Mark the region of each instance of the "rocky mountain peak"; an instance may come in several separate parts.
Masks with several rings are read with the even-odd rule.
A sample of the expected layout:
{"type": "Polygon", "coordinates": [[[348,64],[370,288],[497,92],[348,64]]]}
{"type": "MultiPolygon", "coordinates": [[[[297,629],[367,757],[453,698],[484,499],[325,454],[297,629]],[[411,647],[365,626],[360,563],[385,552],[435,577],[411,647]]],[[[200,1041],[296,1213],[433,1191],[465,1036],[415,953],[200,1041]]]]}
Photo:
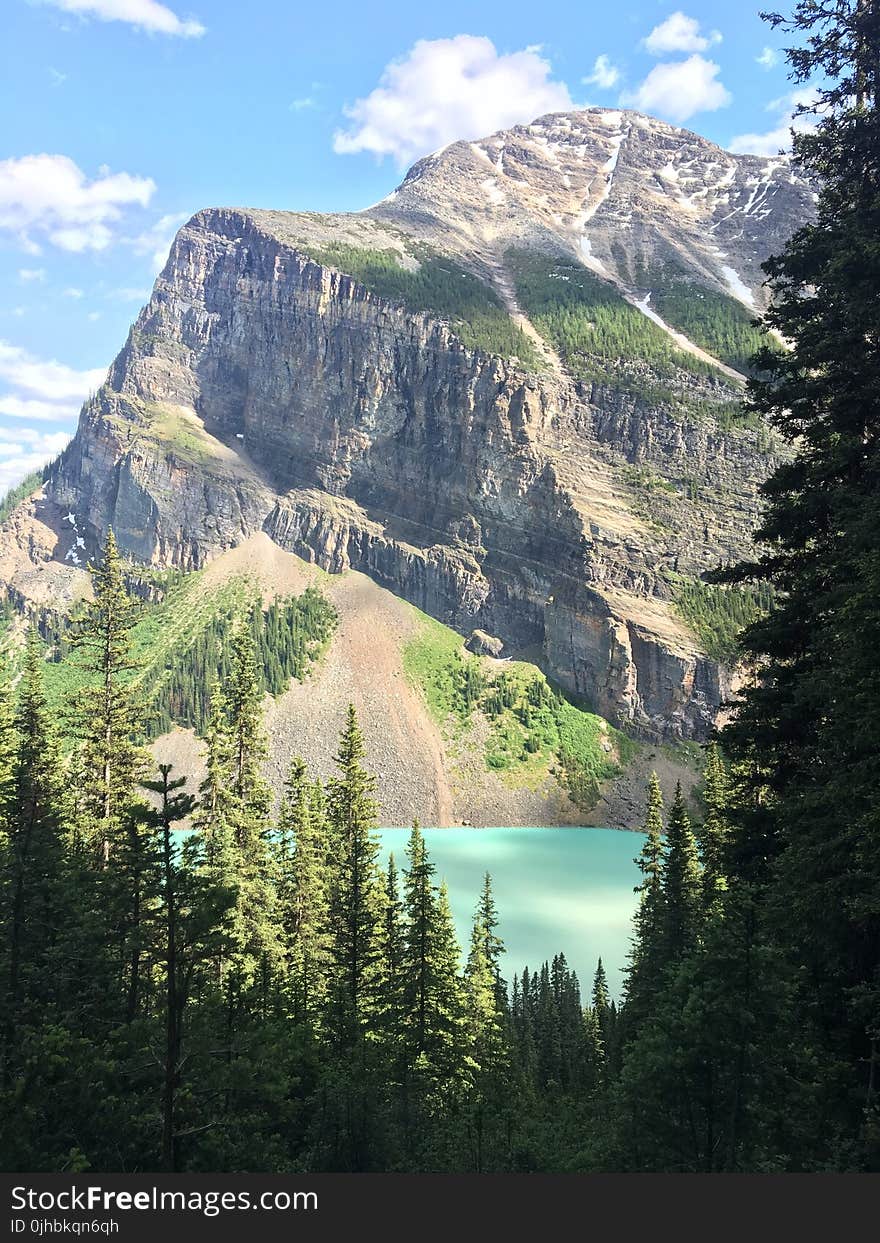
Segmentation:
{"type": "Polygon", "coordinates": [[[760,265],[810,213],[815,197],[811,187],[784,156],[767,158],[729,153],[697,134],[634,111],[590,108],[545,116],[474,142],[455,142],[415,164],[395,191],[365,214],[387,221],[404,221],[415,233],[442,235],[444,247],[478,260],[512,245],[531,245],[571,253],[599,276],[643,297],[644,273],[674,267],[758,310],[766,302],[760,265]]]}

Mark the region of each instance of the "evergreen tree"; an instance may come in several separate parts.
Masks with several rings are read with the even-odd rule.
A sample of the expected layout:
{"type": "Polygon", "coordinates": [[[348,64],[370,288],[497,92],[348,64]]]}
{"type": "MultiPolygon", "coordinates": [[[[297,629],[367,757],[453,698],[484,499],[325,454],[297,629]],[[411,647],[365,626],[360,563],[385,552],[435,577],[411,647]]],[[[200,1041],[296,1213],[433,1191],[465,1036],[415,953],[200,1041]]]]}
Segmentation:
{"type": "MultiPolygon", "coordinates": [[[[764,322],[788,341],[791,348],[760,359],[767,378],[751,385],[752,404],[791,445],[791,454],[765,484],[760,560],[738,567],[733,577],[769,581],[776,589],[776,605],[747,631],[744,643],[758,670],[722,740],[746,789],[736,805],[729,854],[729,872],[757,886],[769,937],[787,948],[803,983],[795,1027],[811,1027],[824,1050],[830,1085],[827,1108],[845,1134],[863,1144],[863,1161],[880,1161],[878,1110],[880,1039],[880,850],[876,828],[880,777],[880,617],[876,605],[880,583],[880,456],[876,409],[880,351],[876,328],[880,265],[880,17],[876,0],[798,1],[790,19],[771,14],[771,23],[794,36],[788,55],[793,81],[812,86],[817,124],[794,137],[794,162],[820,186],[815,216],[765,268],[774,300],[764,322]]],[[[836,1127],[827,1124],[815,1144],[835,1161],[829,1141],[836,1127]]]]}
{"type": "Polygon", "coordinates": [[[500,961],[505,949],[503,939],[495,932],[499,925],[499,919],[494,897],[490,873],[486,871],[473,927],[481,929],[483,954],[493,977],[498,1006],[502,1011],[506,1008],[507,988],[501,973],[500,961]]]}
{"type": "Polygon", "coordinates": [[[613,1019],[610,996],[607,983],[607,976],[600,956],[598,960],[592,986],[591,1007],[592,1015],[597,1027],[602,1050],[607,1050],[612,1042],[612,1027],[613,1019]]]}
{"type": "Polygon", "coordinates": [[[28,636],[19,702],[14,725],[15,749],[10,780],[11,791],[6,810],[6,840],[2,855],[2,919],[5,934],[3,952],[3,1040],[2,1061],[4,1082],[8,1085],[16,1059],[16,1047],[22,1027],[40,1022],[45,1003],[51,995],[53,974],[62,967],[53,954],[64,922],[64,856],[60,810],[60,764],[43,684],[41,646],[34,630],[28,636]]]}
{"type": "Polygon", "coordinates": [[[373,794],[376,783],[363,767],[365,749],[354,706],[349,705],[346,725],[342,732],[335,761],[340,772],[328,785],[328,817],[335,855],[330,881],[329,908],[331,944],[330,1019],[336,1040],[343,1045],[358,1038],[363,1031],[372,1010],[371,979],[377,948],[375,936],[381,901],[381,884],[377,861],[379,845],[375,835],[377,807],[373,794]]]}
{"type": "Polygon", "coordinates": [[[18,742],[15,725],[15,704],[11,681],[4,670],[4,676],[0,676],[0,850],[3,849],[5,838],[5,812],[12,796],[15,765],[15,758],[18,742]]]}
{"type": "Polygon", "coordinates": [[[183,1023],[186,1000],[186,973],[181,971],[180,919],[176,856],[172,835],[172,825],[188,817],[193,810],[194,798],[182,792],[187,779],[170,779],[171,765],[161,764],[159,768],[159,781],[145,780],[141,785],[157,794],[161,800],[159,810],[149,819],[161,826],[162,892],[164,904],[165,1030],[162,1107],[162,1168],[172,1172],[178,1168],[175,1140],[175,1104],[181,1066],[181,1055],[183,1044],[183,1023]]]}
{"type": "Polygon", "coordinates": [[[315,818],[305,763],[295,756],[290,765],[277,826],[279,841],[279,913],[284,925],[287,954],[287,969],[293,1016],[297,1021],[316,1028],[326,1000],[329,957],[329,921],[325,871],[326,847],[322,823],[315,818]]]}
{"type": "Polygon", "coordinates": [[[607,985],[607,976],[600,956],[598,960],[592,988],[592,1007],[601,1020],[610,1010],[610,998],[607,985]]]}
{"type": "Polygon", "coordinates": [[[631,1029],[650,1014],[652,1002],[660,986],[663,963],[662,930],[664,915],[664,898],[662,881],[663,859],[663,797],[656,773],[652,772],[649,782],[644,830],[646,837],[641,852],[635,861],[644,879],[634,891],[640,896],[633,923],[633,939],[626,979],[627,1027],[631,1029]]]}
{"type": "Polygon", "coordinates": [[[695,840],[679,782],[669,814],[661,877],[663,904],[661,927],[663,962],[664,969],[679,962],[696,943],[701,925],[701,880],[695,840]]]}
{"type": "Polygon", "coordinates": [[[725,869],[725,857],[729,826],[731,791],[725,765],[717,743],[713,741],[707,747],[703,773],[706,814],[695,831],[702,868],[703,899],[706,910],[710,910],[726,887],[725,869]]]}
{"type": "Polygon", "coordinates": [[[384,896],[378,933],[377,980],[376,990],[378,1001],[376,1019],[376,1029],[387,1043],[398,1081],[404,1076],[406,1060],[405,1047],[407,1004],[405,980],[405,941],[404,908],[401,898],[398,872],[393,853],[390,853],[385,877],[384,896]]]}
{"type": "Polygon", "coordinates": [[[69,639],[88,681],[71,706],[74,730],[79,740],[83,773],[86,778],[84,809],[87,819],[87,831],[94,839],[101,865],[108,866],[113,841],[119,837],[125,806],[135,791],[143,762],[137,744],[141,724],[136,700],[130,684],[130,676],[136,665],[131,653],[130,633],[137,619],[138,609],[126,588],[121,558],[112,529],[109,529],[98,566],[91,567],[93,594],[69,639]]]}
{"type": "Polygon", "coordinates": [[[232,640],[232,658],[228,678],[212,695],[206,775],[201,787],[201,808],[195,823],[205,837],[205,861],[212,885],[236,890],[229,955],[223,971],[232,1008],[236,1007],[247,989],[255,988],[254,1003],[264,1007],[274,1002],[283,966],[283,938],[276,906],[276,853],[270,840],[270,793],[262,774],[267,748],[262,722],[262,694],[259,688],[250,629],[240,622],[232,640]]]}

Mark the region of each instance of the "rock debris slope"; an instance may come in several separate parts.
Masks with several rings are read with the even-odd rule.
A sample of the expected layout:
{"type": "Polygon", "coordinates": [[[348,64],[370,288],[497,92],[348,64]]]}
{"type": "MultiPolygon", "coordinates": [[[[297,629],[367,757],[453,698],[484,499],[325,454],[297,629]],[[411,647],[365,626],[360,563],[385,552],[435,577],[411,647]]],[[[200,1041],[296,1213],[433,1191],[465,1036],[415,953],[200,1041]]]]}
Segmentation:
{"type": "Polygon", "coordinates": [[[164,565],[198,567],[261,530],[280,546],[333,572],[354,568],[467,635],[477,627],[542,663],[549,675],[610,719],[656,737],[702,737],[728,691],[729,672],[704,651],[675,604],[682,585],[746,549],[757,512],[757,487],[776,458],[772,437],[736,416],[749,318],[764,302],[759,265],[812,211],[813,194],[785,160],[732,155],[693,134],[635,113],[592,109],[553,115],[474,143],[458,142],[416,164],[396,191],[366,212],[336,215],[221,209],[201,211],[180,230],[165,267],[102,388],[83,408],[77,434],[39,495],[7,524],[0,565],[9,593],[34,600],[35,574],[75,573],[69,549],[90,555],[110,524],[131,557],[164,565]]]}

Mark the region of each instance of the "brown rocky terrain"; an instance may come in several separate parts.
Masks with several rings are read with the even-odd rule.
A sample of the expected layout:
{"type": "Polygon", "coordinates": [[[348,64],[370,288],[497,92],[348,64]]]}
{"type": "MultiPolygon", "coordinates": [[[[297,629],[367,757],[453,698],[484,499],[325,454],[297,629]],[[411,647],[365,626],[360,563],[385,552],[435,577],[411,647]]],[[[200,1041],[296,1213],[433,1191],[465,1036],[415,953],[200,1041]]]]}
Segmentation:
{"type": "MultiPolygon", "coordinates": [[[[212,591],[233,577],[245,576],[261,585],[268,599],[278,593],[298,593],[315,583],[337,609],[340,624],[325,654],[303,682],[292,682],[289,690],[277,698],[266,697],[265,724],[270,749],[266,775],[277,797],[281,794],[291,756],[302,755],[313,773],[325,779],[333,774],[332,753],[349,704],[354,702],[364,733],[368,767],[376,774],[381,824],[403,826],[418,818],[423,825],[439,826],[597,825],[629,829],[641,825],[645,786],[652,767],[657,770],[668,799],[678,779],[689,793],[696,777],[686,761],[667,751],[645,748],[618,778],[605,784],[602,798],[590,814],[579,810],[554,775],[532,790],[486,767],[480,726],[455,739],[434,719],[420,690],[408,679],[404,666],[405,644],[420,631],[419,615],[410,605],[355,570],[332,576],[282,550],[261,532],[210,563],[199,590],[212,591]]],[[[203,744],[190,730],[176,728],[151,744],[157,761],[172,763],[177,773],[189,776],[189,788],[195,790],[204,775],[203,744]]]]}

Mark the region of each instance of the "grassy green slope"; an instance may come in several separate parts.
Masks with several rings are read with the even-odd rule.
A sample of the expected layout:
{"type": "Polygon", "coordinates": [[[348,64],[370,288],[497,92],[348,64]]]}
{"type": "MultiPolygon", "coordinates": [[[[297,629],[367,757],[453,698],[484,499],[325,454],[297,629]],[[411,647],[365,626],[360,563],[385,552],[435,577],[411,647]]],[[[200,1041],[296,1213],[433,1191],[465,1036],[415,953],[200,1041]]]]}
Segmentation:
{"type": "Polygon", "coordinates": [[[768,585],[750,586],[720,586],[697,579],[673,576],[675,610],[690,628],[708,655],[725,664],[734,664],[739,657],[738,636],[742,630],[770,608],[772,603],[772,590],[768,585]]]}
{"type": "MultiPolygon", "coordinates": [[[[711,378],[726,383],[722,373],[712,365],[678,348],[666,332],[623,298],[610,282],[604,281],[577,262],[513,248],[506,253],[506,261],[514,279],[519,302],[539,332],[553,345],[573,373],[584,379],[617,385],[650,397],[657,396],[658,382],[669,382],[692,376],[699,379],[711,378]]],[[[668,398],[668,393],[662,385],[659,392],[668,398]]],[[[735,397],[735,390],[730,388],[729,398],[735,397]]]]}
{"type": "Polygon", "coordinates": [[[404,668],[411,681],[420,688],[434,718],[449,739],[469,746],[469,735],[478,735],[483,741],[485,767],[500,772],[509,784],[536,788],[551,774],[557,775],[578,807],[588,812],[599,798],[600,783],[617,775],[634,752],[636,745],[598,716],[573,702],[550,684],[537,667],[525,662],[494,662],[464,651],[460,635],[420,613],[420,632],[404,649],[404,668]]]}
{"type": "Polygon", "coordinates": [[[754,325],[752,314],[736,299],[694,284],[683,278],[662,279],[651,283],[651,305],[668,324],[684,334],[693,342],[728,365],[745,374],[751,372],[750,360],[755,353],[770,343],[767,334],[754,325]]]}
{"type": "MultiPolygon", "coordinates": [[[[202,730],[206,722],[211,689],[216,679],[226,671],[231,634],[235,625],[246,618],[253,634],[263,688],[275,695],[286,689],[292,677],[302,679],[328,642],[337,623],[334,609],[315,588],[308,588],[301,596],[280,599],[264,609],[259,587],[245,576],[236,576],[208,591],[204,589],[202,572],[187,574],[153,575],[152,586],[163,592],[160,601],[141,605],[141,614],[131,634],[133,663],[131,679],[143,696],[148,736],[156,737],[175,723],[202,730]]],[[[49,700],[60,709],[85,683],[86,677],[75,652],[70,651],[66,629],[59,631],[51,645],[51,658],[45,667],[49,700]]]]}
{"type": "Polygon", "coordinates": [[[374,293],[388,300],[402,303],[410,309],[448,321],[465,346],[508,357],[516,357],[526,366],[536,368],[541,361],[528,337],[513,323],[493,288],[449,259],[431,252],[426,247],[413,247],[420,266],[414,270],[403,268],[393,250],[371,250],[333,243],[324,247],[300,246],[302,250],[318,262],[349,274],[374,293]]]}

